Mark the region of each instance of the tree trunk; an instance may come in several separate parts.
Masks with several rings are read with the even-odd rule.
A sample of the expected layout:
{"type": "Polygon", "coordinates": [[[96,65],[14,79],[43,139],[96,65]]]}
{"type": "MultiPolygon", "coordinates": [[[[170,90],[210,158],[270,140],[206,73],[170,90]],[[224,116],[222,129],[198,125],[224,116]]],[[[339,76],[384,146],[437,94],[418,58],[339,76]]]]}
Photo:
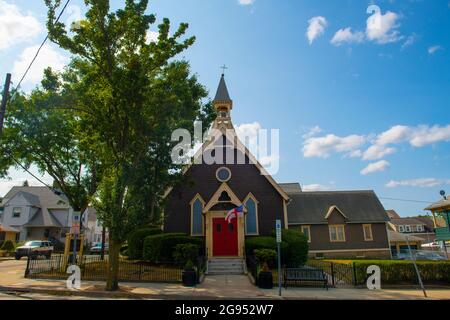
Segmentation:
{"type": "Polygon", "coordinates": [[[119,269],[119,257],[121,244],[114,241],[110,236],[109,256],[108,267],[107,279],[106,288],[107,291],[114,291],[118,290],[119,286],[119,281],[118,277],[119,269]]]}

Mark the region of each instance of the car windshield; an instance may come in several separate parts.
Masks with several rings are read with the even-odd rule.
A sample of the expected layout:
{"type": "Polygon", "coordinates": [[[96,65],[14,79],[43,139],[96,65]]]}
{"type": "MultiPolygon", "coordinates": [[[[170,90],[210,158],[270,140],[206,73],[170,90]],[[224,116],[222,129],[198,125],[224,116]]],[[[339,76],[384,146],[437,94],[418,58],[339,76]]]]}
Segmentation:
{"type": "Polygon", "coordinates": [[[41,242],[39,241],[30,241],[26,243],[25,246],[40,246],[41,244],[41,242]]]}

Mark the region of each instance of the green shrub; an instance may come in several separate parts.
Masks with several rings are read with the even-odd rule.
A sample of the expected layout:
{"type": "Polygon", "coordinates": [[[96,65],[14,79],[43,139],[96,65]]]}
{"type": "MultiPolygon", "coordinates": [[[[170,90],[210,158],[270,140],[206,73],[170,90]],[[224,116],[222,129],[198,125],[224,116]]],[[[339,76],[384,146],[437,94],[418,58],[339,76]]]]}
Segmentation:
{"type": "Polygon", "coordinates": [[[135,231],[129,236],[128,241],[128,257],[135,260],[142,259],[143,255],[144,241],[146,237],[154,235],[161,234],[163,230],[156,228],[142,228],[144,229],[139,229],[135,231]]]}
{"type": "Polygon", "coordinates": [[[257,249],[253,251],[255,256],[258,259],[259,263],[263,266],[263,270],[268,269],[267,267],[274,267],[277,259],[277,253],[275,250],[269,249],[257,249]]]}
{"type": "MultiPolygon", "coordinates": [[[[380,267],[381,271],[381,282],[385,284],[417,284],[418,281],[414,266],[412,261],[378,260],[369,261],[365,260],[363,261],[354,261],[354,266],[356,270],[357,284],[364,284],[368,276],[367,273],[367,268],[372,265],[376,265],[380,267]]],[[[450,283],[450,261],[417,261],[417,265],[423,282],[428,283],[450,283]]]]}
{"type": "Polygon", "coordinates": [[[175,249],[173,254],[173,258],[176,264],[177,264],[186,268],[188,266],[189,262],[192,263],[196,260],[199,255],[199,246],[191,243],[188,243],[184,244],[179,244],[175,246],[175,249]]]}
{"type": "Polygon", "coordinates": [[[282,240],[287,243],[288,246],[284,264],[294,267],[298,267],[303,265],[307,262],[308,256],[308,250],[309,248],[307,238],[299,231],[295,230],[283,229],[282,232],[282,240]]]}
{"type": "MultiPolygon", "coordinates": [[[[248,237],[245,242],[246,254],[249,255],[254,255],[254,251],[258,249],[271,249],[276,251],[277,250],[277,246],[276,239],[273,237],[248,237]]],[[[281,245],[282,256],[287,252],[287,248],[288,244],[286,242],[282,242],[281,245]]]]}
{"type": "Polygon", "coordinates": [[[202,248],[203,243],[203,239],[199,238],[191,237],[181,233],[165,233],[167,234],[162,234],[150,236],[146,237],[144,241],[143,255],[143,259],[148,261],[157,262],[173,262],[173,254],[175,247],[179,244],[185,244],[189,243],[197,245],[202,248]]]}
{"type": "Polygon", "coordinates": [[[9,253],[14,252],[15,250],[15,246],[14,242],[10,240],[6,240],[6,242],[5,240],[1,248],[1,249],[9,253]]]}

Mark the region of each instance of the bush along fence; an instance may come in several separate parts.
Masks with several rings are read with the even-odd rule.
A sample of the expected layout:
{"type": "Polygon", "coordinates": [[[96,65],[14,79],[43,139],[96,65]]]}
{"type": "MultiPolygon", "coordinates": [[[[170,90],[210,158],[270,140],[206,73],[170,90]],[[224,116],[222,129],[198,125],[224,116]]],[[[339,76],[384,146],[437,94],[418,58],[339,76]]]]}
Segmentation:
{"type": "MultiPolygon", "coordinates": [[[[156,264],[150,262],[129,260],[121,257],[119,267],[119,281],[126,282],[151,282],[178,283],[182,283],[182,277],[183,267],[170,262],[166,263],[160,262],[156,264]]],[[[25,278],[36,279],[52,279],[65,280],[70,276],[66,272],[67,268],[72,264],[70,257],[59,255],[53,255],[50,260],[45,260],[28,258],[25,274],[25,278]]],[[[108,256],[105,256],[103,260],[100,256],[86,255],[78,259],[76,265],[80,267],[81,273],[81,280],[90,281],[106,281],[108,262],[108,256]]],[[[194,265],[199,279],[205,270],[205,259],[200,256],[194,265]]]]}
{"type": "MultiPolygon", "coordinates": [[[[367,268],[372,265],[376,265],[380,267],[381,275],[381,287],[419,287],[419,282],[412,261],[377,260],[371,261],[364,260],[360,261],[335,261],[309,260],[302,268],[303,272],[310,270],[312,274],[318,270],[322,270],[328,282],[328,287],[343,288],[356,287],[365,288],[367,284],[367,280],[370,275],[367,272],[367,268]]],[[[425,286],[450,286],[450,261],[417,261],[417,265],[423,282],[425,286]]],[[[249,272],[255,280],[255,285],[258,285],[258,276],[261,269],[257,258],[253,256],[247,256],[247,268],[249,272]]],[[[317,286],[312,282],[303,280],[289,283],[289,286],[317,286]]],[[[278,272],[276,268],[271,268],[274,285],[278,285],[278,272]]],[[[284,285],[284,277],[286,269],[290,269],[294,266],[288,266],[284,265],[282,269],[282,285],[284,285]]]]}

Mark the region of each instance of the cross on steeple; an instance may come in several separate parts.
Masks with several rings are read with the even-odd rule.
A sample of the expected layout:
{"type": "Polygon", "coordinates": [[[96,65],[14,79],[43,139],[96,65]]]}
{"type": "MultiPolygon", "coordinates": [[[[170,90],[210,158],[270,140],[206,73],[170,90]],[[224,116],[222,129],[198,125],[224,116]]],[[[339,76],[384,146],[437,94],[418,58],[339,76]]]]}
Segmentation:
{"type": "Polygon", "coordinates": [[[224,65],[220,68],[223,70],[222,74],[225,74],[225,70],[226,70],[229,68],[225,65],[224,65]]]}

